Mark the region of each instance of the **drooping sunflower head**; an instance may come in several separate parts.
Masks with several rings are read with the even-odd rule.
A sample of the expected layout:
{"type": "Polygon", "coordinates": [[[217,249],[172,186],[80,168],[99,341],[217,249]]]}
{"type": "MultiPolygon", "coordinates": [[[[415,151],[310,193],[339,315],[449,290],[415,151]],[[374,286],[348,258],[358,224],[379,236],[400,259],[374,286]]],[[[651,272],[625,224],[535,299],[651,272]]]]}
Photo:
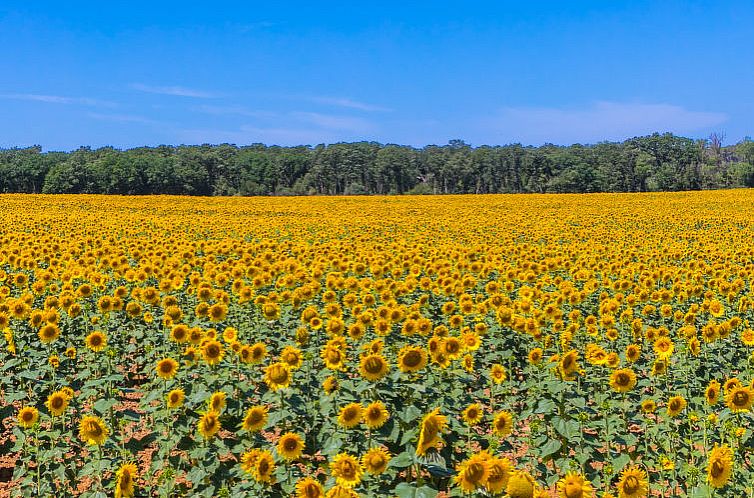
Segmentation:
{"type": "Polygon", "coordinates": [[[709,405],[715,405],[719,400],[721,389],[721,385],[717,380],[713,379],[708,385],[705,391],[705,399],[709,405]]]}
{"type": "Polygon", "coordinates": [[[437,408],[424,416],[420,425],[419,439],[417,444],[416,453],[418,456],[422,456],[431,448],[437,448],[442,441],[440,435],[447,424],[447,417],[439,414],[439,408],[437,408]]]}
{"type": "Polygon", "coordinates": [[[536,484],[532,476],[527,471],[518,470],[511,473],[506,488],[506,492],[510,498],[531,498],[534,496],[536,489],[536,484]]]}
{"type": "Polygon", "coordinates": [[[305,444],[302,438],[297,433],[289,432],[282,435],[279,440],[277,446],[277,453],[283,458],[288,461],[292,461],[298,459],[304,450],[305,444]]]}
{"type": "Polygon", "coordinates": [[[732,472],[733,462],[733,452],[727,445],[719,446],[716,445],[710,453],[708,457],[707,474],[707,479],[710,485],[715,488],[719,488],[726,485],[732,472]]]}
{"type": "Polygon", "coordinates": [[[137,477],[138,469],[134,463],[125,463],[120,467],[116,473],[116,477],[115,498],[130,498],[134,496],[135,488],[134,484],[137,477]]]}
{"type": "Polygon", "coordinates": [[[489,472],[485,486],[488,491],[494,494],[500,494],[506,489],[513,467],[511,462],[506,458],[491,458],[487,463],[489,472]]]}
{"type": "Polygon", "coordinates": [[[266,406],[260,405],[253,406],[248,409],[242,423],[242,428],[249,432],[256,432],[264,428],[267,422],[268,416],[268,410],[266,406]]]}
{"type": "Polygon", "coordinates": [[[209,410],[218,413],[222,413],[226,405],[227,394],[223,391],[215,391],[210,397],[207,401],[208,407],[209,410]]]}
{"type": "Polygon", "coordinates": [[[201,436],[205,439],[209,439],[215,436],[221,428],[221,424],[219,418],[219,414],[215,412],[209,411],[201,414],[198,424],[198,430],[201,436]]]}
{"type": "Polygon", "coordinates": [[[386,470],[391,458],[390,454],[384,449],[380,447],[376,447],[368,450],[362,457],[362,465],[367,472],[373,475],[377,475],[381,474],[386,470]]]}

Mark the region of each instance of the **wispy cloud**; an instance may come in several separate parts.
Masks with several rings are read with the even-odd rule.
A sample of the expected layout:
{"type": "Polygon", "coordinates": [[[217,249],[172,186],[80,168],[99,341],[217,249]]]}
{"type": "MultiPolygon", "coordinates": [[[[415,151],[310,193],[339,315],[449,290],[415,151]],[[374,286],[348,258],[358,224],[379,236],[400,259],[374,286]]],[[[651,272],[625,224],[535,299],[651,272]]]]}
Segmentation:
{"type": "Polygon", "coordinates": [[[4,99],[17,100],[32,101],[48,103],[69,105],[74,104],[74,105],[97,106],[113,107],[118,105],[112,102],[89,98],[83,97],[72,97],[53,95],[37,94],[15,93],[9,94],[0,94],[0,98],[4,99]]]}
{"type": "Polygon", "coordinates": [[[337,130],[348,130],[356,132],[363,132],[373,129],[372,123],[362,118],[350,116],[333,115],[310,112],[295,112],[291,114],[294,118],[321,128],[337,130]]]}
{"type": "Polygon", "coordinates": [[[213,115],[234,115],[250,117],[267,118],[277,117],[279,113],[268,111],[253,110],[242,106],[225,106],[202,105],[190,108],[195,111],[213,115]]]}
{"type": "Polygon", "coordinates": [[[682,134],[704,131],[724,123],[729,118],[725,113],[688,110],[684,107],[668,104],[623,103],[601,101],[582,108],[514,107],[504,108],[496,116],[482,120],[483,133],[495,142],[518,141],[529,144],[540,144],[546,142],[551,142],[563,144],[593,142],[603,140],[620,140],[657,131],[663,132],[668,131],[682,134]]]}
{"type": "Polygon", "coordinates": [[[393,110],[389,108],[362,102],[345,97],[332,97],[321,96],[309,98],[314,102],[326,105],[341,107],[370,112],[388,112],[393,110]]]}
{"type": "Polygon", "coordinates": [[[178,86],[156,86],[139,83],[130,84],[130,88],[147,93],[194,98],[217,98],[221,96],[220,94],[178,86]]]}
{"type": "Polygon", "coordinates": [[[93,119],[122,123],[130,123],[153,124],[158,124],[158,122],[154,120],[141,116],[136,115],[118,114],[89,113],[88,113],[87,116],[93,119]]]}

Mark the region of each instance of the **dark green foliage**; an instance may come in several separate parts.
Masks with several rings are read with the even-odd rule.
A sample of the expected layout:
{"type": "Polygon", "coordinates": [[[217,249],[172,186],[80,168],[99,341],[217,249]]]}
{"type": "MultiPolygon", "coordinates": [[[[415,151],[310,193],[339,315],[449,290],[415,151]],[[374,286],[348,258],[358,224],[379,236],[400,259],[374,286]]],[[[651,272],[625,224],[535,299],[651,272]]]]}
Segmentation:
{"type": "Polygon", "coordinates": [[[459,139],[444,146],[432,145],[420,148],[372,142],[340,143],[328,145],[285,147],[256,144],[240,147],[233,145],[165,146],[119,150],[109,147],[93,150],[87,146],[71,152],[42,152],[40,147],[0,150],[0,192],[44,193],[71,193],[217,195],[316,195],[500,193],[553,192],[625,192],[725,188],[754,185],[754,143],[748,138],[733,146],[722,147],[716,134],[708,140],[694,140],[667,134],[655,134],[618,143],[605,142],[591,145],[525,147],[518,145],[472,147],[459,139]]]}

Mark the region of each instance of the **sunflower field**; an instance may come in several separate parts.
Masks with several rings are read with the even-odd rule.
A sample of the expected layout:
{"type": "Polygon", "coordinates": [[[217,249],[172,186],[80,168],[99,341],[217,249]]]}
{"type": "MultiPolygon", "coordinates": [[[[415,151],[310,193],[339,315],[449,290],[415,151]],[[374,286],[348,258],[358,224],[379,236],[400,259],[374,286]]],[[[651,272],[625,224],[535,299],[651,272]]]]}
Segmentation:
{"type": "Polygon", "coordinates": [[[440,497],[453,496],[547,497],[754,496],[752,404],[754,400],[754,192],[734,190],[695,193],[302,198],[217,198],[2,195],[0,201],[0,492],[10,496],[155,497],[440,497]]]}

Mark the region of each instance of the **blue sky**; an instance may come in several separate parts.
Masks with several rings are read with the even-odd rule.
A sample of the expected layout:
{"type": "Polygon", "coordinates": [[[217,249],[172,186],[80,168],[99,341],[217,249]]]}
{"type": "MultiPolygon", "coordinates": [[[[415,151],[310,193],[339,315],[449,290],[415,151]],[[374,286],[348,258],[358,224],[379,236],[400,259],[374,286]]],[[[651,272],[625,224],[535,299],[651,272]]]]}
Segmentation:
{"type": "Polygon", "coordinates": [[[457,137],[473,144],[570,144],[622,139],[655,131],[670,131],[687,136],[705,137],[713,131],[724,132],[729,143],[754,134],[754,53],[754,9],[748,1],[645,1],[347,2],[189,2],[153,1],[71,2],[5,0],[0,3],[0,46],[4,57],[0,77],[0,147],[40,144],[47,150],[68,150],[82,145],[127,147],[164,144],[229,143],[309,144],[364,140],[413,145],[442,144],[457,137]]]}

